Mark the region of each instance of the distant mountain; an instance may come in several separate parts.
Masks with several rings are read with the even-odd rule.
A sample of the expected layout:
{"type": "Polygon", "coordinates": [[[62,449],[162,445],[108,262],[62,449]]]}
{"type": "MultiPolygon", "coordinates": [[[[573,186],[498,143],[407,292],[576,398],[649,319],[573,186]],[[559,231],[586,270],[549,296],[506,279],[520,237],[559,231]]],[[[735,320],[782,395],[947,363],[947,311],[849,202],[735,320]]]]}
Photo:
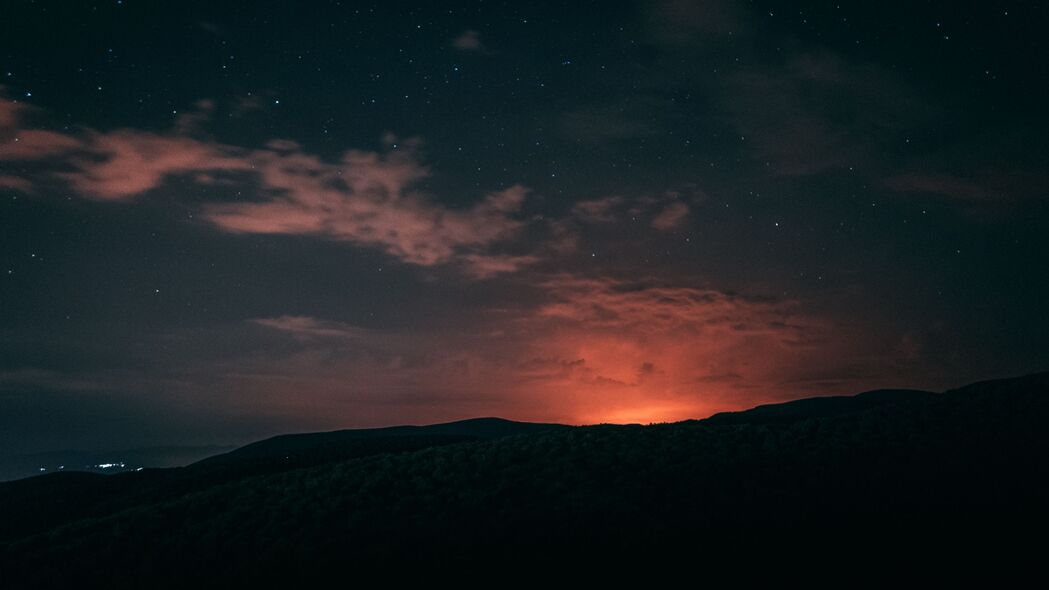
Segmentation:
{"type": "Polygon", "coordinates": [[[568,427],[518,424],[490,419],[443,425],[279,437],[185,468],[116,475],[59,474],[0,485],[0,567],[6,587],[309,585],[337,579],[510,575],[616,574],[632,567],[651,574],[678,571],[702,578],[720,573],[740,577],[760,570],[780,577],[792,569],[809,577],[842,568],[850,579],[921,573],[937,578],[981,568],[998,575],[1041,571],[1045,548],[1038,542],[1049,524],[1049,372],[1020,378],[983,382],[938,394],[902,390],[779,404],[701,421],[654,425],[568,427]]]}
{"type": "Polygon", "coordinates": [[[56,471],[17,481],[0,483],[0,542],[42,532],[69,522],[112,514],[143,503],[158,502],[245,478],[375,455],[412,451],[444,445],[573,428],[565,425],[517,422],[496,418],[479,418],[425,426],[400,426],[371,429],[352,429],[318,433],[280,435],[204,459],[184,467],[165,469],[118,468],[109,471],[72,469],[56,471]]]}
{"type": "Polygon", "coordinates": [[[242,460],[248,458],[278,458],[336,450],[365,439],[382,439],[398,437],[451,437],[457,439],[485,439],[524,434],[532,434],[569,428],[567,425],[517,422],[493,417],[486,417],[424,426],[407,425],[369,429],[348,429],[328,432],[280,435],[241,447],[225,454],[205,459],[202,463],[216,463],[242,460]]]}
{"type": "Polygon", "coordinates": [[[762,405],[745,411],[717,413],[702,421],[714,425],[753,424],[767,424],[782,423],[805,419],[830,417],[863,411],[884,405],[904,403],[922,400],[937,394],[927,391],[903,389],[885,389],[869,391],[852,396],[835,396],[808,398],[774,404],[762,405]]]}

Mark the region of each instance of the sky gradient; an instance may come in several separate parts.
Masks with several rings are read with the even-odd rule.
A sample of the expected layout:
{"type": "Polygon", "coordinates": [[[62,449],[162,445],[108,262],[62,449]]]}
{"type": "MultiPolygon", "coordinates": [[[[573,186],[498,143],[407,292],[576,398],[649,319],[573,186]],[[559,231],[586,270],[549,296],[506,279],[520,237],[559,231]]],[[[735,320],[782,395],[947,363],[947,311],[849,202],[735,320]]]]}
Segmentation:
{"type": "Polygon", "coordinates": [[[0,454],[152,445],[241,443],[281,432],[435,422],[480,416],[572,423],[670,421],[788,399],[891,387],[938,388],[1049,369],[1049,245],[1046,9],[1037,3],[895,2],[733,2],[727,0],[537,3],[179,2],[56,2],[15,0],[0,10],[0,454]]]}

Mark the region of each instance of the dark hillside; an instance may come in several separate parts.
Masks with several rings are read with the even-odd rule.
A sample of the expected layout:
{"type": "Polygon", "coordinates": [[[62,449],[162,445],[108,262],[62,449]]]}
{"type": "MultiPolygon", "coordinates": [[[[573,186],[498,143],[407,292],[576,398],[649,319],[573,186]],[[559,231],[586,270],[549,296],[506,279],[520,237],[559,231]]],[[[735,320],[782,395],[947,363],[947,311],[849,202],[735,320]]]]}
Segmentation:
{"type": "Polygon", "coordinates": [[[1016,379],[980,383],[938,395],[908,395],[899,403],[879,403],[862,410],[767,423],[719,425],[698,421],[648,426],[594,426],[438,446],[399,454],[384,454],[240,479],[161,501],[144,503],[102,518],[87,519],[8,544],[3,553],[5,570],[43,585],[98,580],[121,585],[260,582],[320,580],[341,572],[446,573],[470,570],[508,571],[552,567],[726,568],[736,564],[791,560],[796,566],[814,558],[889,568],[918,563],[927,573],[949,564],[1019,566],[1039,558],[1039,545],[1028,542],[1049,524],[1046,484],[1049,479],[1049,373],[1016,379]]]}
{"type": "Polygon", "coordinates": [[[159,502],[247,477],[285,471],[378,454],[403,452],[468,441],[568,428],[567,426],[516,422],[494,418],[482,418],[428,426],[404,426],[276,436],[181,468],[153,469],[109,475],[80,472],[53,473],[11,482],[0,483],[0,542],[46,531],[60,525],[88,517],[97,518],[144,503],[159,502]]]}

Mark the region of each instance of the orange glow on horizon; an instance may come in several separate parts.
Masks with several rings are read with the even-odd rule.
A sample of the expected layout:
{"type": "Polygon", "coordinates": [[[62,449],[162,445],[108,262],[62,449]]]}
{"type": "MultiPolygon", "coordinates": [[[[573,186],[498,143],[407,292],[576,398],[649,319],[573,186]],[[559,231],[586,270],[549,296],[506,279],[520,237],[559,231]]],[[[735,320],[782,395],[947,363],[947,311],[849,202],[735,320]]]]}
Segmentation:
{"type": "Polygon", "coordinates": [[[645,425],[659,423],[678,422],[691,419],[700,419],[706,417],[713,412],[702,410],[698,406],[678,405],[646,405],[640,404],[636,406],[605,410],[597,410],[590,413],[583,413],[573,423],[581,425],[606,424],[640,424],[645,425]]]}
{"type": "Polygon", "coordinates": [[[540,285],[547,293],[547,303],[523,313],[478,316],[475,323],[458,332],[380,332],[305,316],[285,316],[253,320],[258,329],[285,333],[299,343],[302,349],[278,363],[260,362],[250,371],[237,372],[229,385],[283,416],[299,413],[313,428],[368,427],[410,423],[424,424],[491,415],[522,421],[575,424],[676,422],[790,398],[824,394],[840,381],[807,379],[799,368],[826,366],[825,351],[832,346],[840,356],[850,345],[818,318],[801,314],[788,302],[772,302],[695,288],[654,286],[617,280],[562,277],[540,285]],[[309,391],[316,405],[307,411],[296,392],[309,391]]]}

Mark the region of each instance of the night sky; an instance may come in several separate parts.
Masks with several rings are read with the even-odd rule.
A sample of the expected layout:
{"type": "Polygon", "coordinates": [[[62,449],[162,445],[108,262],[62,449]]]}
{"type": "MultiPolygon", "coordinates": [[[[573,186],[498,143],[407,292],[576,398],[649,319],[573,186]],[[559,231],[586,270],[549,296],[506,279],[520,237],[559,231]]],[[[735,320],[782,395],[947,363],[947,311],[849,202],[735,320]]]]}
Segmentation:
{"type": "Polygon", "coordinates": [[[780,400],[893,386],[935,389],[1049,369],[1049,157],[1047,11],[1039,2],[733,2],[722,0],[623,2],[111,2],[5,0],[0,8],[0,449],[5,453],[243,442],[283,432],[445,421],[478,416],[571,423],[671,421],[780,400]]]}

